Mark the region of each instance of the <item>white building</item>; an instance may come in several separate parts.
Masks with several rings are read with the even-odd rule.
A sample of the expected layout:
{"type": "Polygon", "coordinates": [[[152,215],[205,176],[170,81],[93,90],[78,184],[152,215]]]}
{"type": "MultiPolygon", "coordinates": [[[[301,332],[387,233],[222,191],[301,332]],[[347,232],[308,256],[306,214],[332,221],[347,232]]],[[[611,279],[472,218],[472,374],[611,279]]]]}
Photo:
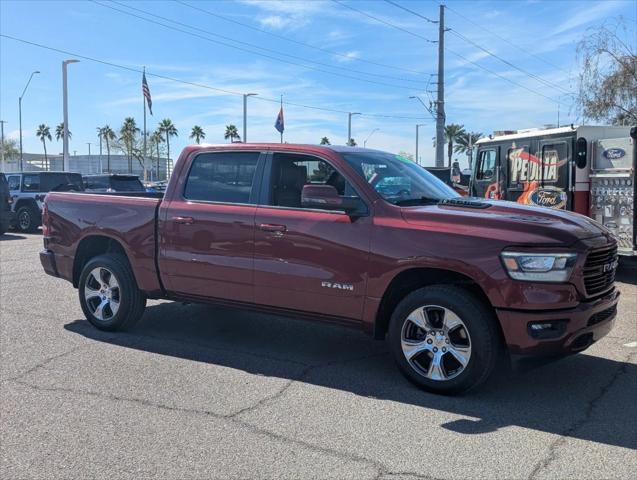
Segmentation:
{"type": "MultiPolygon", "coordinates": [[[[69,156],[70,171],[83,174],[110,173],[131,173],[140,176],[140,179],[144,180],[144,169],[147,173],[146,180],[164,180],[167,176],[167,158],[159,158],[159,178],[157,178],[157,159],[146,158],[145,170],[139,160],[133,157],[131,161],[132,167],[129,171],[129,161],[126,155],[110,154],[110,160],[106,154],[98,155],[73,155],[69,156]]],[[[43,171],[47,170],[58,171],[63,171],[63,160],[61,154],[47,155],[47,162],[43,154],[23,153],[23,165],[21,169],[19,157],[9,159],[5,158],[5,167],[4,172],[29,171],[43,171]]]]}

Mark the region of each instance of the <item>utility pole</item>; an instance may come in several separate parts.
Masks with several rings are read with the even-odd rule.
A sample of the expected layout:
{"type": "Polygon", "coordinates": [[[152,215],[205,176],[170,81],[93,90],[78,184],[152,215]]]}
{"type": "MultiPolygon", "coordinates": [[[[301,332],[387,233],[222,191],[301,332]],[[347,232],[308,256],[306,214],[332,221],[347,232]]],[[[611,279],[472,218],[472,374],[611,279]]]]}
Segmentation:
{"type": "Polygon", "coordinates": [[[416,164],[420,165],[419,158],[419,127],[426,125],[424,124],[416,124],[416,137],[415,154],[415,158],[416,164]]]}
{"type": "Polygon", "coordinates": [[[70,59],[62,62],[63,80],[63,117],[64,115],[63,124],[64,127],[63,132],[63,171],[69,171],[70,169],[68,135],[69,130],[68,119],[68,99],[67,76],[67,64],[80,62],[78,60],[70,59]]]}
{"type": "Polygon", "coordinates": [[[348,115],[348,136],[347,145],[350,145],[351,143],[352,138],[351,133],[351,126],[352,116],[355,115],[361,115],[361,113],[359,112],[349,112],[348,115]]]}
{"type": "Polygon", "coordinates": [[[4,123],[7,123],[3,120],[0,120],[0,142],[1,140],[0,149],[0,171],[3,171],[2,172],[6,171],[5,160],[5,155],[4,132],[4,123]]]}
{"type": "Polygon", "coordinates": [[[40,73],[40,71],[33,71],[30,76],[28,81],[23,91],[21,96],[19,98],[19,129],[20,159],[20,171],[24,170],[23,169],[23,145],[22,141],[23,137],[22,132],[22,119],[21,110],[22,100],[31,81],[34,75],[40,73]]]}
{"type": "Polygon", "coordinates": [[[259,94],[253,93],[246,93],[248,94],[243,94],[243,142],[247,144],[247,98],[250,96],[255,96],[259,94]]]}
{"type": "Polygon", "coordinates": [[[90,158],[91,154],[91,142],[87,142],[88,148],[88,155],[90,158]]]}
{"type": "Polygon", "coordinates": [[[444,99],[444,34],[445,30],[444,23],[444,10],[445,6],[441,4],[439,7],[439,29],[438,52],[438,67],[437,84],[438,86],[436,108],[437,113],[436,118],[436,167],[440,167],[444,166],[444,130],[445,122],[444,99]]]}

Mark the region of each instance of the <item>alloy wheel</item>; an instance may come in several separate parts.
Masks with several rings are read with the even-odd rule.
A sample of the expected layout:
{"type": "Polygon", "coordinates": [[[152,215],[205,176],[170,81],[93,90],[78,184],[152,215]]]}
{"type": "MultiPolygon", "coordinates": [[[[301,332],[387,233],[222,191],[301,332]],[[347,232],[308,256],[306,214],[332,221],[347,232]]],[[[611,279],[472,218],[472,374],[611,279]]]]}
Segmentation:
{"type": "Polygon", "coordinates": [[[97,319],[101,321],[108,321],[114,317],[119,309],[120,305],[120,287],[116,277],[109,269],[102,267],[97,267],[90,272],[85,281],[84,288],[84,296],[88,307],[92,315],[97,319]]]}
{"type": "Polygon", "coordinates": [[[406,360],[417,373],[428,379],[438,381],[446,381],[456,377],[464,371],[471,359],[471,340],[467,327],[457,314],[447,308],[435,305],[428,305],[418,308],[411,312],[404,321],[401,334],[401,347],[406,360]]]}

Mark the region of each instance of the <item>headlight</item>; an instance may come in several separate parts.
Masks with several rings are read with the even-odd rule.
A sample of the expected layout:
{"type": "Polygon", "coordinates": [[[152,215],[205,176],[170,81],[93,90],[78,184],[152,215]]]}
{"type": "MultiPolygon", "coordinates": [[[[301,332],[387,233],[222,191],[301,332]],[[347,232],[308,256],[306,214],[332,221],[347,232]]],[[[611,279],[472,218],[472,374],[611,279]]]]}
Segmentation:
{"type": "Polygon", "coordinates": [[[504,265],[510,277],[517,280],[530,281],[553,282],[566,282],[570,277],[578,255],[574,253],[534,253],[502,252],[501,257],[504,265]]]}

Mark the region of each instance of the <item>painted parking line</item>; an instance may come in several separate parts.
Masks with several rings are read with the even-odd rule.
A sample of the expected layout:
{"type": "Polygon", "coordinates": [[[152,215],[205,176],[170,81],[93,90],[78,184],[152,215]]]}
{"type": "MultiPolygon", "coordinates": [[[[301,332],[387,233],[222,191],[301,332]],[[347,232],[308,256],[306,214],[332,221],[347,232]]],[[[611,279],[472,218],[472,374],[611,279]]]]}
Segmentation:
{"type": "Polygon", "coordinates": [[[637,341],[633,341],[635,342],[630,342],[623,345],[623,346],[631,348],[637,348],[637,341]]]}

